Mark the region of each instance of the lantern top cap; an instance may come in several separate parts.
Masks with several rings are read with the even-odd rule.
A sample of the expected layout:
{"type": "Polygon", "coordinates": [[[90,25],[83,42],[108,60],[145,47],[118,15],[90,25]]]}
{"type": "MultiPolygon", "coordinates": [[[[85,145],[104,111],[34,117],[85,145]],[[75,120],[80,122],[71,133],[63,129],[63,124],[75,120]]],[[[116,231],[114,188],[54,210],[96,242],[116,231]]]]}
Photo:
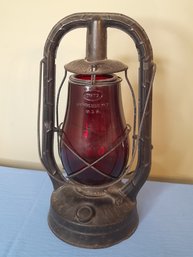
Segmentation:
{"type": "Polygon", "coordinates": [[[119,61],[107,59],[99,61],[91,62],[90,62],[85,59],[79,59],[81,60],[76,60],[69,63],[64,66],[67,71],[78,74],[91,74],[89,75],[96,74],[110,74],[127,70],[128,69],[127,65],[126,65],[119,61]]]}
{"type": "Polygon", "coordinates": [[[89,74],[109,74],[126,70],[128,67],[124,64],[119,61],[107,59],[107,29],[105,25],[103,20],[98,16],[95,16],[89,23],[87,27],[86,50],[86,58],[84,59],[76,60],[69,63],[65,65],[65,69],[69,71],[74,73],[89,74]]]}

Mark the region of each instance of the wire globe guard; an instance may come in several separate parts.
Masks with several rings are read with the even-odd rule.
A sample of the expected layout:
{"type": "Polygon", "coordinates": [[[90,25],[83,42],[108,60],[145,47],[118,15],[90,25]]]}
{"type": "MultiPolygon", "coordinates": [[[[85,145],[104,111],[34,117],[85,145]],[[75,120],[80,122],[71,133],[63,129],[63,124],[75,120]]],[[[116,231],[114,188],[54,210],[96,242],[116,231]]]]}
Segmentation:
{"type": "MultiPolygon", "coordinates": [[[[151,166],[151,149],[152,151],[151,136],[152,102],[152,85],[154,73],[153,55],[151,45],[147,36],[142,27],[132,19],[121,14],[109,13],[78,13],[69,16],[63,19],[56,24],[50,33],[47,39],[44,50],[44,57],[41,62],[40,81],[43,76],[43,108],[42,143],[40,143],[40,136],[38,131],[39,149],[40,158],[50,177],[55,190],[52,194],[48,222],[51,229],[57,237],[70,244],[81,247],[90,248],[101,248],[110,246],[119,242],[129,237],[136,230],[138,223],[138,217],[136,205],[136,197],[138,192],[145,182],[149,174],[151,166]],[[80,186],[76,183],[71,183],[72,181],[65,178],[57,166],[54,154],[53,146],[55,127],[55,58],[58,46],[60,41],[64,35],[73,29],[83,27],[88,27],[96,17],[100,17],[105,27],[110,27],[117,28],[127,33],[134,41],[138,51],[140,66],[139,71],[138,104],[138,113],[139,125],[143,121],[138,142],[138,157],[136,169],[130,178],[124,184],[121,179],[116,182],[104,187],[91,187],[82,185],[80,186]]],[[[118,64],[120,71],[126,68],[118,64]]],[[[40,96],[41,94],[41,84],[40,86],[40,96]]],[[[39,113],[38,120],[41,117],[39,113]]],[[[126,172],[124,177],[127,178],[126,172]]]]}

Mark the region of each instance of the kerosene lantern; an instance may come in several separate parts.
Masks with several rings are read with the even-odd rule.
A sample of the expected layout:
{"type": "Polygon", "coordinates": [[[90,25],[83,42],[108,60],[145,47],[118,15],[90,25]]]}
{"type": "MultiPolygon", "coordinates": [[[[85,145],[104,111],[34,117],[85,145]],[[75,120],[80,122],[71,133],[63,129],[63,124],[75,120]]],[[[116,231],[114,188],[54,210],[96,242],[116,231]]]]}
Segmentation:
{"type": "Polygon", "coordinates": [[[79,13],[68,16],[57,23],[51,31],[45,44],[44,55],[40,67],[40,86],[39,119],[40,121],[41,97],[41,80],[43,80],[42,127],[42,137],[39,131],[39,151],[41,160],[49,175],[54,187],[54,191],[52,195],[48,219],[49,226],[55,235],[67,243],[81,247],[92,248],[101,248],[110,246],[127,238],[134,232],[138,224],[138,217],[136,205],[136,197],[140,189],[146,180],[150,171],[151,163],[151,151],[152,87],[155,70],[151,45],[147,36],[142,27],[132,19],[124,15],[112,13],[79,13]],[[68,95],[67,106],[64,121],[58,121],[58,106],[62,85],[55,93],[55,62],[57,49],[62,37],[75,28],[86,28],[87,32],[86,45],[86,59],[75,60],[65,65],[65,80],[67,72],[71,73],[68,84],[68,95]],[[139,61],[139,80],[137,101],[132,87],[127,75],[127,66],[119,61],[107,59],[107,31],[109,27],[118,29],[128,34],[134,41],[138,51],[139,61]],[[124,117],[121,96],[121,78],[115,73],[124,72],[126,81],[129,86],[133,101],[134,117],[132,126],[127,125],[124,117]],[[55,157],[54,144],[55,138],[57,138],[59,154],[63,169],[59,167],[55,157]],[[137,153],[137,163],[135,169],[131,171],[131,166],[137,153]],[[129,138],[131,136],[132,146],[130,151],[129,138]]]}

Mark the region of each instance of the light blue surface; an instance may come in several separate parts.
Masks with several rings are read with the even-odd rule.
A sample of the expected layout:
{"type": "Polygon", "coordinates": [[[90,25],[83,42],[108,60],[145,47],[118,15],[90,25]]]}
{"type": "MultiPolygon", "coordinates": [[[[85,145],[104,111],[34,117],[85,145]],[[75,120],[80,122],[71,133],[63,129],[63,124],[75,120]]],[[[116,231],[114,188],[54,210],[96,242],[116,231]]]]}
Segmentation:
{"type": "Polygon", "coordinates": [[[65,256],[90,257],[105,257],[109,256],[124,257],[193,257],[193,186],[189,185],[165,183],[153,182],[146,182],[139,194],[138,199],[138,208],[140,219],[139,227],[133,235],[127,240],[109,248],[96,250],[83,249],[71,246],[61,241],[52,234],[47,224],[47,217],[49,206],[49,201],[52,191],[52,185],[46,173],[42,172],[16,169],[0,167],[0,257],[61,257],[65,256]]]}

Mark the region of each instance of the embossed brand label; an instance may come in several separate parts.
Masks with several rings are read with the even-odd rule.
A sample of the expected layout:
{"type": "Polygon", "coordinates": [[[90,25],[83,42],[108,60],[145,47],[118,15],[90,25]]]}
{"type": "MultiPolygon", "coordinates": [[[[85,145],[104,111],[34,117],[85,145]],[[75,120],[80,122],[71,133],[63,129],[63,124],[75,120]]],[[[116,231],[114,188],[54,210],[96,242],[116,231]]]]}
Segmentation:
{"type": "Polygon", "coordinates": [[[83,95],[84,99],[88,101],[95,102],[101,99],[102,99],[103,95],[101,94],[103,93],[98,90],[92,90],[94,91],[89,91],[84,93],[83,95]]]}

